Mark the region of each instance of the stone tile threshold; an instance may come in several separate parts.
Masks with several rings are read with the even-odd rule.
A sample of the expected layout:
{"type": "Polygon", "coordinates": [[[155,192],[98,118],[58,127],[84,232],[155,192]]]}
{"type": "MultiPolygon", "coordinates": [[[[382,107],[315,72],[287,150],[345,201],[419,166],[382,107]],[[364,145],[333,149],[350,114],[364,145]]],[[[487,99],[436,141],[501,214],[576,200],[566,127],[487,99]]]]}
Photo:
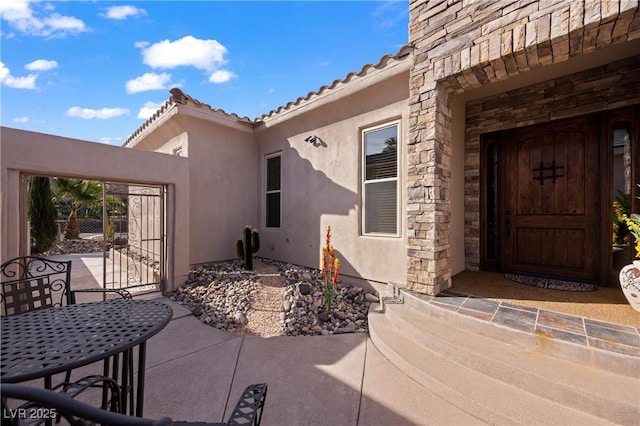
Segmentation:
{"type": "Polygon", "coordinates": [[[613,352],[636,357],[640,357],[640,330],[635,327],[607,322],[556,312],[530,307],[517,305],[506,302],[480,298],[445,290],[435,297],[421,295],[408,291],[415,296],[432,305],[478,319],[502,326],[533,334],[539,334],[547,337],[601,350],[613,352]]]}

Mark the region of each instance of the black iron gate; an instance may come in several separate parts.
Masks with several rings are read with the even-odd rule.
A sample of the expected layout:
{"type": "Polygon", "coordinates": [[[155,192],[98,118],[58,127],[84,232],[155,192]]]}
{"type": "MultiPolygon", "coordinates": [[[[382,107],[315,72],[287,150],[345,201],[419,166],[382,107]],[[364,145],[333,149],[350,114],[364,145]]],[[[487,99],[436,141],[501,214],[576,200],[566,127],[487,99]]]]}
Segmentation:
{"type": "Polygon", "coordinates": [[[105,243],[105,258],[103,264],[103,280],[105,288],[126,289],[134,295],[162,291],[166,275],[166,251],[165,202],[166,188],[162,186],[104,182],[103,189],[103,236],[105,243]]]}

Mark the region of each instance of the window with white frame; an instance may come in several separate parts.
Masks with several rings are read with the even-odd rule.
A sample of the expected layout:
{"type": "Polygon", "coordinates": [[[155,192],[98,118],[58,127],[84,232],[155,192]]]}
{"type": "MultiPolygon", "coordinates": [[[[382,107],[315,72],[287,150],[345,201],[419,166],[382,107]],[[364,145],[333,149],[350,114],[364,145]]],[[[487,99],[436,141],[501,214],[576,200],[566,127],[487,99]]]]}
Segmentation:
{"type": "Polygon", "coordinates": [[[398,221],[399,215],[398,179],[399,159],[398,151],[399,133],[399,121],[392,122],[362,130],[363,158],[363,188],[362,192],[363,200],[363,209],[362,226],[364,234],[397,236],[399,231],[398,221]]]}
{"type": "Polygon", "coordinates": [[[281,154],[273,154],[265,157],[266,192],[265,197],[265,226],[268,228],[280,228],[281,222],[281,154]]]}

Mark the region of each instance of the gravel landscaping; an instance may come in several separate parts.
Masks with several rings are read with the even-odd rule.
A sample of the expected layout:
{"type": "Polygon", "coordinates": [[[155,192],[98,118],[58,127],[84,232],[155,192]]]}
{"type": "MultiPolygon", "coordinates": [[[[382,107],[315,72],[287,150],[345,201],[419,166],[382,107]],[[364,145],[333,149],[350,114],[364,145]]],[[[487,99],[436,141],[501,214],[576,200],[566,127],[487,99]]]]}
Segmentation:
{"type": "Polygon", "coordinates": [[[326,335],[357,332],[368,333],[367,315],[370,304],[378,299],[376,295],[346,282],[337,282],[333,311],[330,315],[326,312],[322,278],[320,270],[264,259],[256,259],[255,271],[246,271],[240,259],[195,266],[191,270],[187,281],[170,298],[183,305],[202,321],[218,329],[236,333],[267,336],[278,335],[294,336],[307,335],[326,335]],[[269,312],[269,315],[252,315],[253,311],[269,312]],[[269,289],[277,291],[264,292],[264,287],[269,289]]]}
{"type": "MultiPolygon", "coordinates": [[[[330,335],[344,333],[368,333],[367,314],[371,303],[378,300],[375,294],[340,280],[336,286],[336,294],[331,315],[327,313],[320,270],[261,258],[255,258],[254,271],[246,271],[243,261],[237,259],[192,267],[187,280],[170,298],[184,306],[203,322],[218,329],[234,333],[264,336],[330,335]]],[[[99,252],[103,251],[102,240],[77,239],[56,242],[45,255],[99,252]]]]}
{"type": "Polygon", "coordinates": [[[76,239],[72,240],[68,240],[56,241],[48,251],[42,254],[45,256],[69,254],[103,252],[103,244],[102,240],[92,239],[76,239]]]}

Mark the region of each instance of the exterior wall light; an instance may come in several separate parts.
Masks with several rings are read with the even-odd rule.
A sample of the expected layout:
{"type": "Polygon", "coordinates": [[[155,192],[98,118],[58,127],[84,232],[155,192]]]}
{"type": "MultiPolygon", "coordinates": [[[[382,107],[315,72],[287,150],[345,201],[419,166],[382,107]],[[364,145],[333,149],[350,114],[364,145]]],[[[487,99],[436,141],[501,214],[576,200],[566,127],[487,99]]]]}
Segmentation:
{"type": "Polygon", "coordinates": [[[314,145],[312,146],[318,147],[320,146],[327,147],[327,145],[325,142],[321,140],[321,138],[315,135],[310,135],[304,139],[305,141],[310,143],[314,145]]]}

